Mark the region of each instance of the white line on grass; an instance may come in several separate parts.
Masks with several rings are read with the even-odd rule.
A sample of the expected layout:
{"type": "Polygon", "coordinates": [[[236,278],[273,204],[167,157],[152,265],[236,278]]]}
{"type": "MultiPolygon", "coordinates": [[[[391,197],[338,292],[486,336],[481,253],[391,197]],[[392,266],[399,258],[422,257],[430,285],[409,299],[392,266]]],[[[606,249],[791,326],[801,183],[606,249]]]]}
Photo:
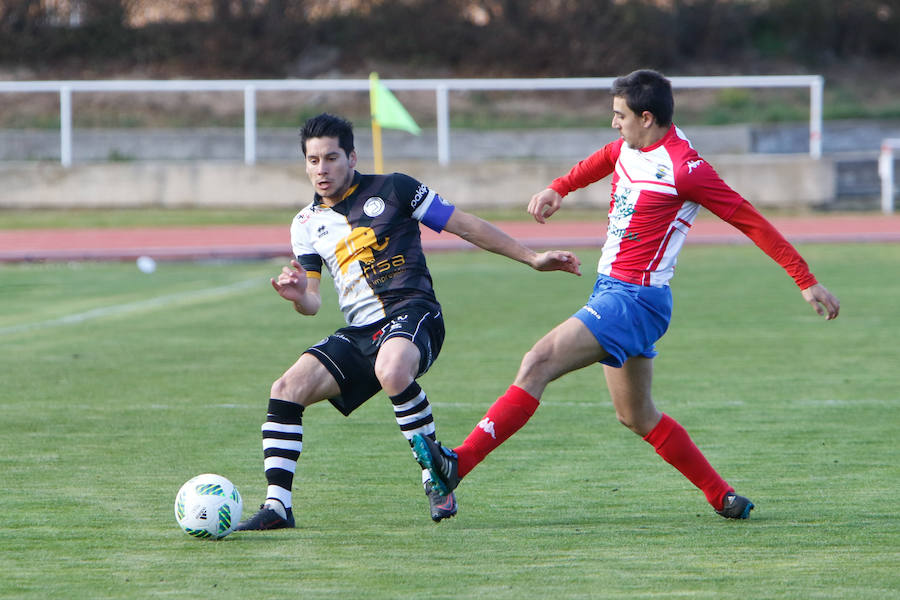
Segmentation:
{"type": "Polygon", "coordinates": [[[256,278],[217,287],[170,294],[136,302],[102,307],[45,321],[26,323],[0,328],[0,335],[8,335],[61,326],[77,324],[94,319],[168,306],[183,301],[192,301],[222,296],[261,284],[263,280],[256,278]]]}

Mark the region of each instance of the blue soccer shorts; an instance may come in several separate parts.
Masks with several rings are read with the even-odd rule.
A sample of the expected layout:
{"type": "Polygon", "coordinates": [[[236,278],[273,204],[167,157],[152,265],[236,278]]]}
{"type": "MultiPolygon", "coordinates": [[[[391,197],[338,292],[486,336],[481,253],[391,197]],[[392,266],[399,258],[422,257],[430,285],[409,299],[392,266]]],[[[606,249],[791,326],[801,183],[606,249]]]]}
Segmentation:
{"type": "Polygon", "coordinates": [[[584,323],[609,355],[599,362],[619,369],[630,356],[641,356],[653,359],[657,354],[654,345],[667,330],[672,314],[672,296],[669,286],[651,287],[623,282],[607,275],[599,274],[590,297],[584,307],[572,315],[584,323]]]}

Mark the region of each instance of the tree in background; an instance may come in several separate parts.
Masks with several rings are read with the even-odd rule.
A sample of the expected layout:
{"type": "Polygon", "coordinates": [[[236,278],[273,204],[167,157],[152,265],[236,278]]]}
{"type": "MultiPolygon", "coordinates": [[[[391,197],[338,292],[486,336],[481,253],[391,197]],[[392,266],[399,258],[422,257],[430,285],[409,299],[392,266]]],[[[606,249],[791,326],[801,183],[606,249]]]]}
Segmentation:
{"type": "Polygon", "coordinates": [[[96,74],[107,63],[123,70],[137,65],[174,76],[282,77],[293,74],[296,63],[324,48],[338,57],[329,68],[360,76],[381,64],[397,65],[406,75],[449,72],[459,76],[572,76],[611,75],[646,65],[665,71],[716,73],[756,73],[793,65],[795,70],[819,70],[835,62],[860,59],[896,62],[900,52],[900,2],[894,0],[546,0],[0,0],[0,66],[22,66],[57,76],[90,65],[96,74]]]}

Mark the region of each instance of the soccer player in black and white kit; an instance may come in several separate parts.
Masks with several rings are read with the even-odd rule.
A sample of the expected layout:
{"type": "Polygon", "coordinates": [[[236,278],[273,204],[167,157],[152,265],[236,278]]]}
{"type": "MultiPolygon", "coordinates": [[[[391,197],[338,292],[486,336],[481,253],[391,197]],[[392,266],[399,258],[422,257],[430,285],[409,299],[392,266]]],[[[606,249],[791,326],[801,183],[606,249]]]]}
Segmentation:
{"type": "MultiPolygon", "coordinates": [[[[337,116],[322,114],[307,121],[300,133],[307,173],[315,189],[314,201],[295,216],[291,229],[294,259],[271,284],[301,315],[315,315],[321,306],[320,283],[323,264],[331,275],[347,325],[309,348],[272,384],[266,422],[262,426],[265,476],[268,484],[265,502],[257,513],[238,525],[235,530],[260,530],[293,527],[292,480],[302,448],[302,418],[305,407],[327,398],[345,417],[382,389],[390,397],[398,426],[409,443],[417,433],[435,439],[435,425],[429,400],[415,379],[426,372],[438,356],[444,337],[443,319],[421,245],[419,222],[440,233],[444,229],[482,248],[526,264],[539,271],[563,270],[580,276],[578,257],[567,251],[534,252],[489,223],[453,206],[428,187],[405,174],[375,175],[357,173],[352,124],[337,116]]],[[[440,496],[433,488],[426,469],[421,474],[433,521],[456,515],[457,505],[455,495],[440,496]]]]}

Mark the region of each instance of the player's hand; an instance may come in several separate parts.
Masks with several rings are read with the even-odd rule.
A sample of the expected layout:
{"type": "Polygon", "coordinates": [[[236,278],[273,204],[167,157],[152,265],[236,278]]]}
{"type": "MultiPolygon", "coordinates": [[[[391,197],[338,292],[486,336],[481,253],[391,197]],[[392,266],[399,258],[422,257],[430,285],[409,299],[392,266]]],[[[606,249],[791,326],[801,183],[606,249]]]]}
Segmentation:
{"type": "Polygon", "coordinates": [[[580,266],[581,262],[576,255],[568,251],[562,251],[554,250],[536,254],[532,267],[539,271],[551,271],[558,270],[568,272],[581,277],[580,266]]]}
{"type": "Polygon", "coordinates": [[[548,188],[532,196],[528,206],[527,211],[538,222],[544,224],[546,220],[560,208],[562,201],[562,197],[553,189],[548,188]]]}
{"type": "Polygon", "coordinates": [[[824,315],[827,321],[834,319],[839,315],[840,304],[839,300],[822,285],[818,283],[801,291],[803,297],[815,310],[820,315],[824,315]]]}
{"type": "Polygon", "coordinates": [[[271,283],[276,292],[284,298],[296,302],[300,301],[306,293],[307,285],[308,281],[306,272],[300,264],[295,260],[291,260],[291,268],[284,266],[277,279],[270,279],[271,283]]]}

